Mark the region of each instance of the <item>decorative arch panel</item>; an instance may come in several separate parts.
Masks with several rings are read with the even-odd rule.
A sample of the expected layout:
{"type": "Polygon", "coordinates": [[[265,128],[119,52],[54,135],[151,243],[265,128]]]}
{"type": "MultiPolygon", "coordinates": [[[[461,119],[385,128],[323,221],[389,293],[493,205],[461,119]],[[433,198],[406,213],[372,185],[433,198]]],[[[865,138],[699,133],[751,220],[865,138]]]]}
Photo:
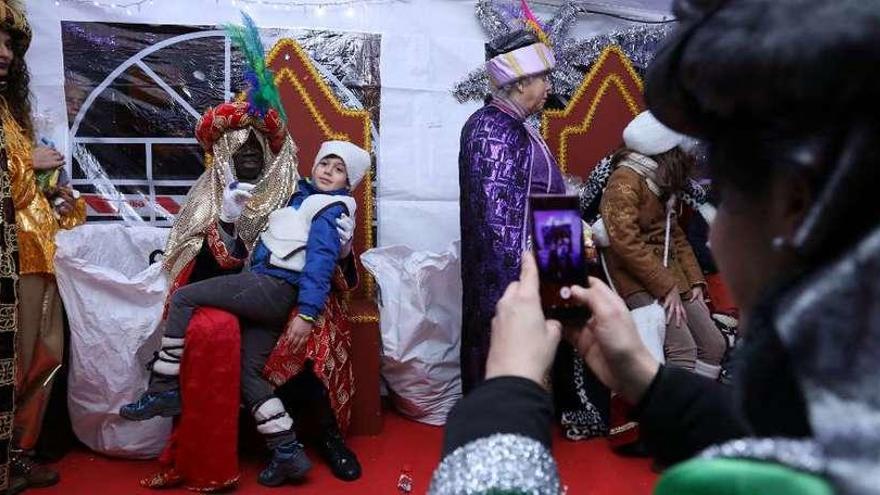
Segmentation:
{"type": "Polygon", "coordinates": [[[626,125],[637,115],[645,109],[642,81],[634,69],[632,63],[618,46],[610,45],[604,49],[565,109],[544,111],[542,120],[541,131],[551,150],[556,157],[563,172],[586,178],[598,162],[622,145],[622,132],[626,125]]]}

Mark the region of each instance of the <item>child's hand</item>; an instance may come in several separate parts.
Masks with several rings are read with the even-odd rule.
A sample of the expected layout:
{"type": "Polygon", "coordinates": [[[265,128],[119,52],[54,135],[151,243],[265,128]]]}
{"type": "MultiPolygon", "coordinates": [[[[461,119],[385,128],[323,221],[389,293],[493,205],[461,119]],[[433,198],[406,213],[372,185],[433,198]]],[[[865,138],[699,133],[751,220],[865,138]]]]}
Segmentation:
{"type": "Polygon", "coordinates": [[[70,188],[61,188],[59,194],[56,199],[56,210],[60,215],[65,216],[73,212],[75,208],[75,200],[71,191],[70,188]]]}
{"type": "Polygon", "coordinates": [[[313,323],[307,321],[302,318],[297,317],[288,327],[282,337],[285,341],[292,354],[298,352],[306,343],[311,333],[313,327],[313,323]]]}
{"type": "Polygon", "coordinates": [[[355,228],[355,223],[353,218],[348,215],[343,214],[336,222],[338,235],[339,233],[340,241],[342,247],[339,258],[342,259],[346,258],[351,254],[352,246],[352,241],[355,228]]]}
{"type": "Polygon", "coordinates": [[[44,193],[54,208],[57,213],[63,216],[67,215],[74,211],[78,195],[73,189],[68,186],[51,186],[44,193]]]}

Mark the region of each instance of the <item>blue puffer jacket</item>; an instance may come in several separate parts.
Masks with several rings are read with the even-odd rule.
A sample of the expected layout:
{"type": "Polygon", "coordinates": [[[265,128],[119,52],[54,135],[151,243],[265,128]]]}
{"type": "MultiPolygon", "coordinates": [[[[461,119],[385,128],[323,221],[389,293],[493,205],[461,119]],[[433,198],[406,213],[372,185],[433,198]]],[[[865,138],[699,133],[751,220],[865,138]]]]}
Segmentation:
{"type": "MultiPolygon", "coordinates": [[[[313,318],[317,318],[323,310],[330,290],[331,280],[341,249],[341,245],[335,221],[342,215],[349,213],[343,205],[336,205],[325,210],[313,219],[309,232],[306,248],[306,261],[302,272],[297,272],[274,266],[269,263],[271,253],[262,241],[257,242],[251,257],[251,272],[279,278],[299,287],[298,302],[299,314],[313,318]]],[[[299,181],[297,190],[290,198],[287,206],[298,209],[305,199],[313,194],[350,195],[349,189],[345,188],[330,192],[319,191],[307,178],[299,181]]]]}

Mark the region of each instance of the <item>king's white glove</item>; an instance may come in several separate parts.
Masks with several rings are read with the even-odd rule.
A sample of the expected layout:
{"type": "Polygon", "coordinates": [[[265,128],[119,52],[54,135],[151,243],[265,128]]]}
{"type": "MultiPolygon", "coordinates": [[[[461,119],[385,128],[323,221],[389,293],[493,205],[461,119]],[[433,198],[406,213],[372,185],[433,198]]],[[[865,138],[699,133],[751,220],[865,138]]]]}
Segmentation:
{"type": "Polygon", "coordinates": [[[337,231],[339,235],[342,248],[340,252],[340,258],[346,258],[351,253],[352,247],[352,241],[355,228],[355,221],[349,216],[344,214],[336,221],[337,231]]]}
{"type": "Polygon", "coordinates": [[[223,200],[219,217],[221,221],[228,223],[235,223],[241,215],[245,204],[249,201],[252,196],[251,192],[256,185],[236,181],[231,183],[224,189],[223,196],[223,200]]]}

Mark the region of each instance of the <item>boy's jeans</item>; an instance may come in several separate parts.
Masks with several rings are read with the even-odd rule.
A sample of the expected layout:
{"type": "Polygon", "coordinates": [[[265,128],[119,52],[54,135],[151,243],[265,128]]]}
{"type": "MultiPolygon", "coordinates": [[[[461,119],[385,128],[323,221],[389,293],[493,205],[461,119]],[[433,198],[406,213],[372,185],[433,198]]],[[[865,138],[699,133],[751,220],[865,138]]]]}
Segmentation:
{"type": "Polygon", "coordinates": [[[272,276],[245,272],[236,274],[217,277],[188,285],[176,291],[172,297],[166,322],[165,337],[183,338],[195,308],[207,306],[229,311],[239,317],[242,336],[242,363],[241,374],[242,396],[249,410],[273,395],[274,386],[263,377],[263,367],[285,327],[298,295],[297,287],[272,276]]]}

